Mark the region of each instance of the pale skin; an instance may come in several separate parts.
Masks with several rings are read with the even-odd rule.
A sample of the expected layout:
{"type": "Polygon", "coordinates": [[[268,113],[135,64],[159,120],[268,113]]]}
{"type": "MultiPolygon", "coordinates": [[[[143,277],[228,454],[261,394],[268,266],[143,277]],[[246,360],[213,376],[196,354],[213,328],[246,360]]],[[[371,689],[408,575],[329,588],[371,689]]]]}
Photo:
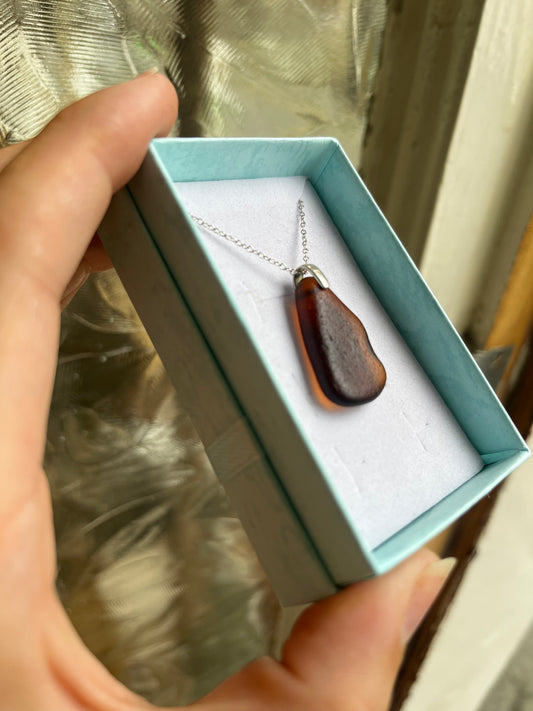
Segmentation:
{"type": "MultiPolygon", "coordinates": [[[[174,123],[178,101],[174,90],[164,77],[148,73],[128,83],[98,93],[71,106],[56,117],[37,138],[0,150],[0,691],[0,709],[12,711],[129,711],[153,707],[118,683],[83,645],[70,623],[55,593],[55,550],[49,489],[42,468],[48,412],[55,371],[61,306],[68,301],[90,273],[111,266],[94,234],[113,194],[137,171],[152,137],[165,135],[174,123]]],[[[382,578],[354,585],[308,609],[300,618],[284,648],[281,661],[258,659],[191,707],[199,711],[325,711],[386,711],[405,645],[440,590],[451,565],[428,551],[421,551],[382,578]]]]}

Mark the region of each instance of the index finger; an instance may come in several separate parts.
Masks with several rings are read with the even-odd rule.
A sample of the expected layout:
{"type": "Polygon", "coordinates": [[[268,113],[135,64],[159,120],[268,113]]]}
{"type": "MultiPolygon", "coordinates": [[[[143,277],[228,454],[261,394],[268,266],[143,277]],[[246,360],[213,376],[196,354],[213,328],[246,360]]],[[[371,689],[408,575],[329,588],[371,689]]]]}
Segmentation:
{"type": "Polygon", "coordinates": [[[49,404],[55,370],[61,296],[106,210],[113,193],[132,177],[142,161],[150,140],[169,131],[175,119],[177,100],[173,86],[160,75],[146,74],[126,83],[94,94],[64,110],[4,168],[0,177],[0,514],[24,488],[24,477],[17,476],[17,472],[30,470],[41,463],[49,404]]]}

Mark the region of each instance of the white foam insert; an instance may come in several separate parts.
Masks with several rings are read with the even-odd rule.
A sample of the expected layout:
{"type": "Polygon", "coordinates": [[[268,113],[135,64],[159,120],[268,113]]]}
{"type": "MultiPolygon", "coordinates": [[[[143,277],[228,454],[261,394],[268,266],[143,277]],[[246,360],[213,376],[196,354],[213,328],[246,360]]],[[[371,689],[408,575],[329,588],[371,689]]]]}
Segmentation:
{"type": "MultiPolygon", "coordinates": [[[[364,278],[309,182],[302,176],[283,178],[183,183],[175,183],[186,210],[294,268],[303,262],[296,207],[299,197],[304,200],[311,261],[324,272],[337,296],[363,321],[372,345],[387,370],[387,385],[377,400],[359,407],[326,410],[313,395],[290,313],[294,291],[291,275],[198,227],[201,239],[222,274],[248,328],[270,366],[291,406],[340,495],[347,503],[357,529],[371,548],[384,541],[479,471],[484,464],[393,325],[364,278]]],[[[416,319],[416,303],[411,308],[416,319]]]]}

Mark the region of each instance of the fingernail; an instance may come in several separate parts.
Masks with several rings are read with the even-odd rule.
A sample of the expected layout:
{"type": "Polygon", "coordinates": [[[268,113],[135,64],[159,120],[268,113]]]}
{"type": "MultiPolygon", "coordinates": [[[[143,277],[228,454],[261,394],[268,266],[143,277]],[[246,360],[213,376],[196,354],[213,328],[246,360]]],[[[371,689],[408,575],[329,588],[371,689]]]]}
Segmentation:
{"type": "Polygon", "coordinates": [[[449,557],[434,562],[424,569],[416,582],[408,604],[404,620],[404,641],[407,643],[418,627],[436,599],[457,563],[457,558],[449,557]]]}
{"type": "Polygon", "coordinates": [[[148,75],[154,75],[159,73],[159,68],[157,67],[153,67],[135,76],[132,80],[135,80],[144,77],[148,75]]]}

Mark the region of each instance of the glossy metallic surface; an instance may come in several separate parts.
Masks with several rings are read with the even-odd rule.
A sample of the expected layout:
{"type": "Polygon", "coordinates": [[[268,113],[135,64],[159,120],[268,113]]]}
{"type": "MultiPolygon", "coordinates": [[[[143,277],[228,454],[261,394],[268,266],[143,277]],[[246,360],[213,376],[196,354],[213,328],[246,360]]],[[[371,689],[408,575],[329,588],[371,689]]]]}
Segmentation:
{"type": "MultiPolygon", "coordinates": [[[[57,534],[60,596],[83,639],[116,676],[155,704],[182,704],[197,698],[251,658],[275,650],[280,611],[262,571],[208,463],[203,448],[121,286],[113,273],[93,277],[64,314],[56,384],[50,418],[46,466],[52,488],[57,534]]],[[[385,0],[279,0],[244,3],[240,0],[42,0],[5,0],[0,5],[0,143],[10,143],[35,135],[63,106],[104,86],[123,81],[155,65],[168,73],[181,96],[179,131],[184,135],[334,135],[341,141],[354,162],[358,163],[377,66],[386,8],[385,0]]]]}
{"type": "Polygon", "coordinates": [[[296,268],[293,275],[294,279],[294,285],[298,286],[303,279],[310,275],[314,277],[322,289],[329,289],[329,282],[321,270],[314,264],[307,263],[296,268]]]}

